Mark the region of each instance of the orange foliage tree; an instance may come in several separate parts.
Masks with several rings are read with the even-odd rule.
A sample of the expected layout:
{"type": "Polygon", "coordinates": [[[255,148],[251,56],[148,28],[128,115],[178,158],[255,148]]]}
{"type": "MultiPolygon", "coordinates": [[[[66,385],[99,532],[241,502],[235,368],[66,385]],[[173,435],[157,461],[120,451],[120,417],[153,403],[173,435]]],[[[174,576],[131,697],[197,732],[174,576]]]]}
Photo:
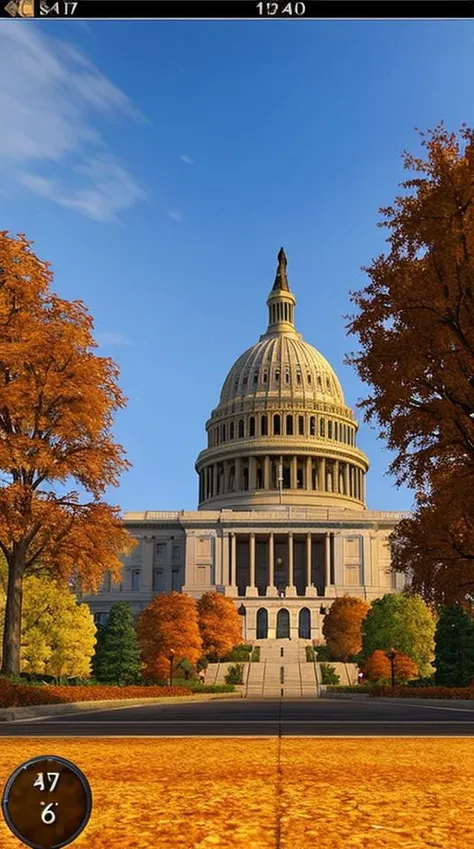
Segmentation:
{"type": "Polygon", "coordinates": [[[118,484],[120,475],[128,466],[122,447],[114,442],[111,433],[113,412],[124,406],[125,400],[117,384],[118,370],[112,360],[96,356],[92,319],[81,301],[67,302],[49,291],[53,276],[48,265],[37,258],[25,236],[12,237],[6,232],[0,232],[0,467],[2,474],[0,493],[0,548],[6,560],[8,571],[2,665],[2,673],[18,673],[20,664],[20,635],[23,579],[28,574],[49,573],[64,580],[79,579],[84,589],[96,590],[107,570],[117,579],[121,571],[120,555],[133,546],[132,539],[122,525],[118,508],[107,505],[101,498],[107,486],[118,484]],[[73,487],[79,485],[85,495],[83,501],[73,487]]]}
{"type": "Polygon", "coordinates": [[[473,479],[474,471],[474,333],[474,131],[464,126],[457,134],[449,133],[443,125],[422,135],[423,157],[404,154],[404,166],[414,172],[414,178],[402,183],[403,193],[388,207],[382,210],[382,225],[389,229],[389,249],[365,269],[371,281],[362,291],[351,295],[360,312],[349,321],[348,330],[357,337],[361,348],[346,359],[355,366],[361,379],[373,388],[361,404],[367,420],[376,422],[395,456],[390,468],[400,482],[410,485],[418,493],[417,510],[393,537],[395,567],[409,575],[428,601],[444,602],[463,601],[474,588],[473,479]]]}
{"type": "Polygon", "coordinates": [[[350,656],[357,654],[361,650],[362,644],[361,624],[370,608],[369,604],[360,598],[346,595],[334,601],[324,619],[322,630],[332,659],[347,662],[350,656]]]}
{"type": "MultiPolygon", "coordinates": [[[[375,650],[370,656],[363,668],[364,676],[371,681],[391,681],[391,663],[386,653],[382,650],[375,650]]],[[[394,659],[394,673],[395,681],[399,683],[415,678],[418,674],[418,668],[416,663],[409,657],[396,651],[394,659]]]]}
{"type": "Polygon", "coordinates": [[[228,654],[231,650],[242,638],[242,622],[234,603],[231,599],[215,592],[207,592],[202,595],[197,603],[200,633],[202,638],[203,654],[209,654],[221,658],[228,654]]]}
{"type": "Polygon", "coordinates": [[[202,641],[199,628],[197,607],[195,599],[182,593],[172,592],[158,594],[142,611],[137,621],[137,633],[140,645],[141,655],[144,666],[143,673],[144,677],[159,679],[168,678],[170,669],[169,652],[174,650],[174,660],[176,664],[186,659],[195,664],[202,654],[202,641]]]}

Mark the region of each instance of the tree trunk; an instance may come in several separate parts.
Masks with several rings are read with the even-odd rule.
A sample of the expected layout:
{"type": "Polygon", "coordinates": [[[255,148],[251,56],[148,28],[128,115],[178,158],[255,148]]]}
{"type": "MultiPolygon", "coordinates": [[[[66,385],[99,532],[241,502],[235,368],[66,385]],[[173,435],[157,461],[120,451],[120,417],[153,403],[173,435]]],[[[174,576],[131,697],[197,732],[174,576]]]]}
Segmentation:
{"type": "Polygon", "coordinates": [[[22,600],[24,568],[24,559],[18,552],[8,569],[8,580],[3,639],[3,652],[1,672],[8,675],[18,675],[20,671],[21,622],[22,600]]]}

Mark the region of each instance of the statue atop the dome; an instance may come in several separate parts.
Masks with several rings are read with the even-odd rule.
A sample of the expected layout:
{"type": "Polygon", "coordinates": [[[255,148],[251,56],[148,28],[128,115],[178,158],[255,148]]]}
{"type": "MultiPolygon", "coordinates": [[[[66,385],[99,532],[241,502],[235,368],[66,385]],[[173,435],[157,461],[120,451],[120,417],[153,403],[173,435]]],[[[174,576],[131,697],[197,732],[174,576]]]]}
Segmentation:
{"type": "Polygon", "coordinates": [[[273,291],[282,290],[290,291],[289,288],[286,270],[287,266],[287,260],[285,252],[282,246],[278,254],[278,266],[276,275],[273,287],[273,291]]]}

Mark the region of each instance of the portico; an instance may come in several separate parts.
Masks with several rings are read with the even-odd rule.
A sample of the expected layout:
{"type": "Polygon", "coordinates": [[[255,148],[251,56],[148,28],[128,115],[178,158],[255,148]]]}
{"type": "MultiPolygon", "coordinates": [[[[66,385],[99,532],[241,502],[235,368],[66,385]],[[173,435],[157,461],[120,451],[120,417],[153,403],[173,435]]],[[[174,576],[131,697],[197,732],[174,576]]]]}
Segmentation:
{"type": "Polygon", "coordinates": [[[327,589],[334,585],[334,572],[332,534],[328,531],[319,533],[277,530],[263,533],[257,531],[243,532],[230,532],[229,561],[224,582],[229,595],[245,598],[267,597],[271,598],[324,597],[327,593],[327,589]]]}

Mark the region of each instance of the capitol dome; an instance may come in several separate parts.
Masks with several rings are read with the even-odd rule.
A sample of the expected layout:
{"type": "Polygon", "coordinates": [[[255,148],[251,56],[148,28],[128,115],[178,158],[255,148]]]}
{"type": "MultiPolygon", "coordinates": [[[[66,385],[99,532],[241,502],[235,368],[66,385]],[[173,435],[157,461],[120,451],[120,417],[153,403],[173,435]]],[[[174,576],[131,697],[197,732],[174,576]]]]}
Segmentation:
{"type": "Polygon", "coordinates": [[[303,340],[294,325],[295,297],[288,285],[286,256],[282,248],[278,255],[278,266],[274,284],[267,300],[269,318],[267,330],[258,342],[238,357],[224,381],[218,405],[207,422],[208,446],[198,457],[196,467],[199,477],[199,509],[266,509],[278,504],[302,504],[308,506],[340,506],[361,509],[365,507],[365,474],[368,468],[367,458],[356,446],[357,423],[351,409],[345,405],[342,387],[331,365],[319,351],[303,340]]]}

